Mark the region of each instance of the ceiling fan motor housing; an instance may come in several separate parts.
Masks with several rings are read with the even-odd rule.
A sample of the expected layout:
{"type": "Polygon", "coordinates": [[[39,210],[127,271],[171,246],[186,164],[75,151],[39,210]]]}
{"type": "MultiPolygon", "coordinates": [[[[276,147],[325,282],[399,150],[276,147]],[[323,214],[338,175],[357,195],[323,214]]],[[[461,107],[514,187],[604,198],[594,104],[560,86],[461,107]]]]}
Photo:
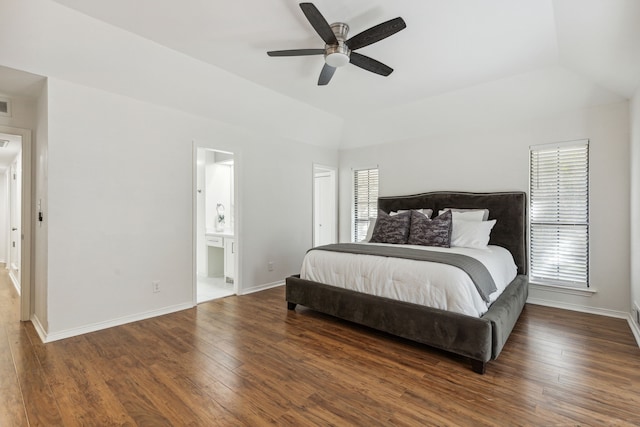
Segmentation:
{"type": "Polygon", "coordinates": [[[334,23],[330,26],[336,37],[338,44],[325,45],[325,63],[333,67],[340,67],[350,63],[350,55],[351,51],[345,43],[346,37],[350,27],[346,24],[337,22],[339,23],[334,23]]]}

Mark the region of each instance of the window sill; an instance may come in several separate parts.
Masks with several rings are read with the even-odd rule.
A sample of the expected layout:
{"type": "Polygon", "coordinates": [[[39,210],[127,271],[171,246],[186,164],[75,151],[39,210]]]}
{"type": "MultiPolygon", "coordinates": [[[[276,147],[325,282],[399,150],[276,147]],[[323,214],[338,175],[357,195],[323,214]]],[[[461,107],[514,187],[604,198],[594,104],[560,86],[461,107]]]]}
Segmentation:
{"type": "Polygon", "coordinates": [[[549,284],[538,283],[530,281],[529,283],[531,288],[545,291],[561,293],[574,295],[585,296],[593,296],[598,290],[591,288],[579,288],[571,287],[549,284]]]}

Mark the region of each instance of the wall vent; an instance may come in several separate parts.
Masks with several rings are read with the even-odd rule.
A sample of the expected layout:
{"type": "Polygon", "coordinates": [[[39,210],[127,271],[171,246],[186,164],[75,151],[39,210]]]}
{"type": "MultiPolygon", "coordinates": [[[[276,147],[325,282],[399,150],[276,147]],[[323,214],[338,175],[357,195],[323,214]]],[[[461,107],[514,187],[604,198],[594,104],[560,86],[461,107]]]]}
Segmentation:
{"type": "Polygon", "coordinates": [[[0,148],[4,148],[8,145],[10,141],[5,139],[0,139],[0,148]]]}
{"type": "Polygon", "coordinates": [[[0,98],[0,116],[5,116],[10,117],[11,115],[11,107],[10,100],[5,98],[0,98]]]}

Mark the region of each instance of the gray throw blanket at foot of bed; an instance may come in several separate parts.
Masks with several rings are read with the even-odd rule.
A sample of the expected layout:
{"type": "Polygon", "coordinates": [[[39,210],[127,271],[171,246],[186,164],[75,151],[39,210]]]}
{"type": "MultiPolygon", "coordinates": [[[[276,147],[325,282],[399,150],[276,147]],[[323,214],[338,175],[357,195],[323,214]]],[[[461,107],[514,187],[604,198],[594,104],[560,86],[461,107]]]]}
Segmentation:
{"type": "Polygon", "coordinates": [[[309,250],[320,250],[336,252],[343,252],[355,254],[401,258],[415,260],[441,263],[451,265],[459,268],[466,272],[470,277],[483,300],[488,303],[490,302],[489,295],[497,290],[494,280],[485,266],[479,261],[474,258],[460,254],[445,252],[441,252],[411,248],[400,246],[385,246],[351,243],[343,243],[341,244],[333,244],[316,247],[309,250]]]}

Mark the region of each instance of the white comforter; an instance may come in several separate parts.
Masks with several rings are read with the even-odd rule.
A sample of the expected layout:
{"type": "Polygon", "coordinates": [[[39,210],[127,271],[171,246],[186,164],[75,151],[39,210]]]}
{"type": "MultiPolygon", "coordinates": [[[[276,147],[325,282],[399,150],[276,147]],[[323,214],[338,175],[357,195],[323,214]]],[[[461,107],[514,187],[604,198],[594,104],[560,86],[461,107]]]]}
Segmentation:
{"type": "MultiPolygon", "coordinates": [[[[301,271],[301,278],[369,294],[478,317],[485,313],[489,306],[481,297],[469,275],[459,268],[445,264],[404,259],[316,250],[312,250],[305,256],[301,271]]],[[[504,248],[490,245],[487,249],[476,249],[459,247],[445,248],[406,245],[407,247],[426,250],[457,253],[473,257],[485,265],[495,282],[497,290],[489,296],[492,303],[497,298],[518,273],[512,255],[504,248]]],[[[384,245],[386,244],[366,243],[370,245],[384,245]]]]}

